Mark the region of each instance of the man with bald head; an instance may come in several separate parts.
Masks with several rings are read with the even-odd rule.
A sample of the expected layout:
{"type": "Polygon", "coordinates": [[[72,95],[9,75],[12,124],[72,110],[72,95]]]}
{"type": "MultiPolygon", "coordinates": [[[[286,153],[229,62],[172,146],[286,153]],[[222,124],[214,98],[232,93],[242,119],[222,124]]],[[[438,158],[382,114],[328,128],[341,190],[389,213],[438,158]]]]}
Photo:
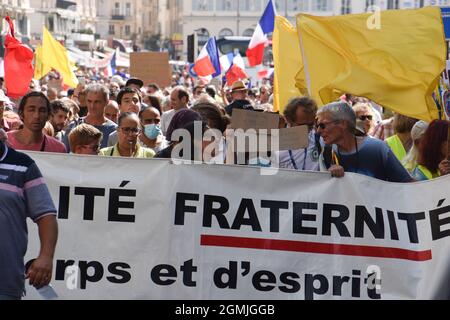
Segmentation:
{"type": "Polygon", "coordinates": [[[119,112],[120,114],[119,106],[117,102],[113,100],[110,100],[105,109],[105,117],[113,122],[117,124],[118,120],[119,112]]]}
{"type": "Polygon", "coordinates": [[[181,86],[178,86],[173,89],[170,95],[170,103],[171,109],[163,114],[161,118],[161,129],[163,134],[165,135],[172,119],[175,114],[179,111],[188,108],[189,100],[189,94],[185,88],[181,86]]]}

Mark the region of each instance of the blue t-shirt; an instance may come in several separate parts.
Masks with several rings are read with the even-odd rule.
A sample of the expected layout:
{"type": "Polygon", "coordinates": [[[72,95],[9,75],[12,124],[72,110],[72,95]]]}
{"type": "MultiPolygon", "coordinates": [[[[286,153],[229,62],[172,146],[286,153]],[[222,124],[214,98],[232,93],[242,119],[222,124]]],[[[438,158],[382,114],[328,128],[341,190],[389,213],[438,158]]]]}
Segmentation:
{"type": "Polygon", "coordinates": [[[24,256],[27,249],[28,235],[26,219],[30,218],[35,221],[47,215],[56,215],[56,210],[49,191],[36,164],[29,156],[6,147],[4,152],[0,156],[0,295],[9,295],[17,298],[22,296],[25,282],[24,256]]]}
{"type": "Polygon", "coordinates": [[[362,145],[358,147],[358,152],[350,153],[345,153],[339,152],[337,147],[333,145],[333,150],[335,151],[338,157],[340,165],[344,168],[345,172],[350,172],[357,173],[372,177],[381,180],[392,182],[411,182],[413,180],[407,171],[399,161],[386,143],[380,140],[368,137],[363,141],[362,145]]]}

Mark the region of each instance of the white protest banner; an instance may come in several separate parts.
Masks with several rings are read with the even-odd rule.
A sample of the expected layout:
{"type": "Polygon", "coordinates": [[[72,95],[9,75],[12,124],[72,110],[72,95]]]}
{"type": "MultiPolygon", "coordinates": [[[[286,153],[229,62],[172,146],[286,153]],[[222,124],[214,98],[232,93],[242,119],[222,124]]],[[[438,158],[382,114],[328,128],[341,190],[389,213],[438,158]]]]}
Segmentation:
{"type": "MultiPolygon", "coordinates": [[[[343,179],[333,179],[326,173],[282,171],[270,176],[260,175],[260,168],[229,166],[190,165],[172,165],[170,161],[91,157],[29,153],[41,169],[59,211],[59,237],[55,258],[52,284],[60,299],[160,299],[182,300],[213,299],[217,300],[240,299],[445,299],[450,297],[450,217],[449,192],[450,176],[432,181],[410,184],[386,183],[360,175],[348,174],[343,179]]],[[[29,247],[26,262],[37,256],[39,245],[36,227],[30,223],[29,247]]],[[[28,299],[39,299],[35,289],[27,287],[28,299]]]]}

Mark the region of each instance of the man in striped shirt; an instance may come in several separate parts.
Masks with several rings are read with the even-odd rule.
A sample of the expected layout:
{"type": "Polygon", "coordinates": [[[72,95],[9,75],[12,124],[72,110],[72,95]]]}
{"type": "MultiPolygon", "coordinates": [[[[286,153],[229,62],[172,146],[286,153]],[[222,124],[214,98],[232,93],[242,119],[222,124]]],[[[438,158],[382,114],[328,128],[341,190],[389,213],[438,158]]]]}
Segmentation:
{"type": "Polygon", "coordinates": [[[25,279],[29,278],[30,284],[38,289],[49,284],[52,274],[53,257],[57,239],[58,228],[56,218],[56,210],[47,187],[35,162],[28,156],[13,149],[8,148],[6,144],[0,141],[0,300],[11,300],[20,299],[24,292],[25,279]],[[38,225],[40,241],[40,252],[25,274],[24,257],[27,249],[28,235],[26,220],[28,216],[38,225]]]}

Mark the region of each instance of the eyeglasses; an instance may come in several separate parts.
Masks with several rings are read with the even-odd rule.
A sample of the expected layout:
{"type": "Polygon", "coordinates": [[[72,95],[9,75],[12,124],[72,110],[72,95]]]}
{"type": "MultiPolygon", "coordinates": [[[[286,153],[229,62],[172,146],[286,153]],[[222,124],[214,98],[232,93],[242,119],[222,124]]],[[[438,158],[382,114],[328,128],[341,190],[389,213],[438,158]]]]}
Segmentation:
{"type": "Polygon", "coordinates": [[[372,115],[363,115],[358,118],[362,121],[363,121],[367,120],[372,121],[373,117],[372,115]]]}
{"type": "Polygon", "coordinates": [[[317,123],[316,125],[316,129],[320,129],[319,128],[323,130],[325,130],[326,129],[328,125],[333,124],[337,122],[340,122],[338,121],[330,121],[332,122],[327,122],[317,123]]]}
{"type": "Polygon", "coordinates": [[[134,134],[139,134],[141,131],[141,129],[137,128],[123,127],[119,129],[121,129],[125,134],[133,133],[134,134]]]}

